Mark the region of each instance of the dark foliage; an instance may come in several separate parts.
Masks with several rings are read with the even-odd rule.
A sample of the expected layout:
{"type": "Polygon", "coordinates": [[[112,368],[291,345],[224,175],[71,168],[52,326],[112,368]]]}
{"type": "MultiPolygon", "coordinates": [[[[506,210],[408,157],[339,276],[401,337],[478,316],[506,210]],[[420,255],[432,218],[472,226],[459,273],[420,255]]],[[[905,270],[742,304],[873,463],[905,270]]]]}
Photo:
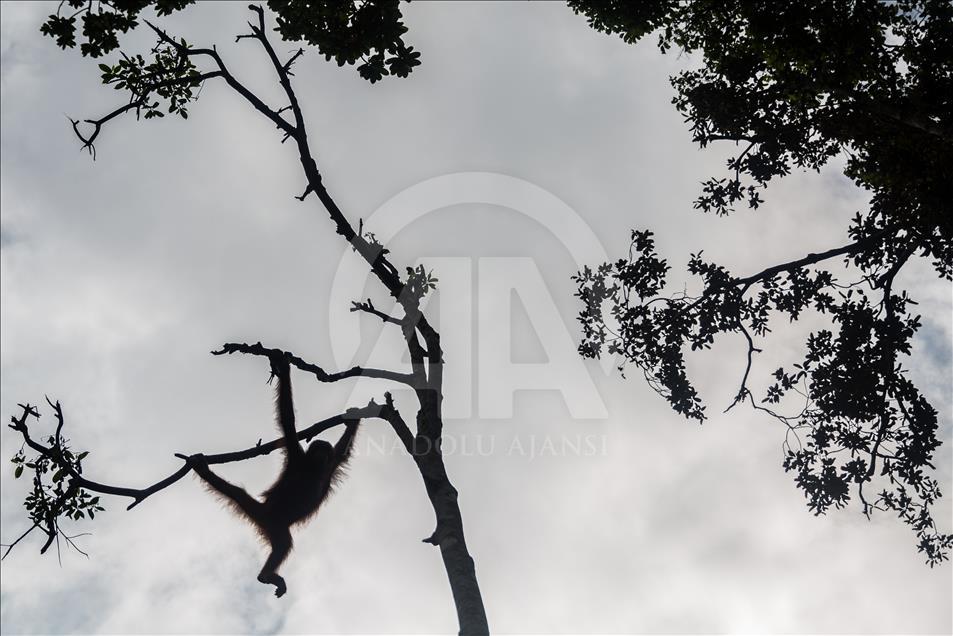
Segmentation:
{"type": "Polygon", "coordinates": [[[702,148],[714,141],[733,141],[742,150],[728,161],[729,176],[705,181],[695,208],[727,215],[739,201],[757,209],[767,182],[796,168],[817,170],[836,155],[846,158],[845,175],[871,194],[869,209],[857,214],[847,231],[851,243],[740,277],[696,254],[689,260],[688,271],[702,280],[698,294],[664,295],[668,265],[656,252],[650,231],[633,231],[629,257],[578,273],[578,296],[583,302],[581,355],[597,358],[604,350],[637,367],[677,412],[701,422],[706,410],[685,370],[684,351],[709,348],[718,334],[739,333],[747,343],[747,364],[732,406],[745,400],[788,425],[783,468],[792,473],[816,514],[847,504],[854,486],[866,515],[877,509],[892,510],[913,527],[930,565],[947,558],[953,536],[938,532],[928,510],[939,494],[937,481],[924,475],[939,444],[937,412],[907,377],[903,362],[920,323],[907,294],[892,285],[899,271],[915,256],[930,258],[940,279],[953,279],[953,180],[948,176],[953,157],[953,5],[947,1],[820,1],[766,3],[735,1],[629,2],[570,0],[570,5],[597,29],[633,42],[654,31],[663,52],[673,47],[700,54],[702,65],[672,77],[676,104],[702,148]],[[757,401],[747,386],[756,342],[780,316],[795,321],[808,311],[828,317],[832,327],[810,335],[803,360],[788,369],[778,369],[765,395],[757,401]],[[782,415],[778,406],[785,397],[798,396],[804,406],[798,414],[782,415]],[[832,259],[844,261],[850,278],[841,281],[823,266],[832,259]]]}
{"type": "Polygon", "coordinates": [[[69,440],[62,435],[64,420],[60,404],[47,400],[54,412],[57,422],[55,432],[46,439],[49,446],[45,447],[29,439],[27,422],[31,417],[40,419],[38,408],[28,404],[19,405],[22,411],[20,417],[11,417],[10,428],[25,434],[24,443],[11,460],[14,465],[14,478],[18,479],[26,474],[31,477],[32,486],[23,503],[33,525],[10,544],[6,544],[2,558],[6,557],[15,545],[37,528],[48,536],[40,552],[45,553],[54,542],[59,553],[61,539],[69,546],[84,554],[73,540],[87,533],[69,535],[61,528],[64,522],[95,518],[96,513],[105,510],[100,504],[100,497],[91,494],[82,475],[82,463],[89,451],[76,453],[69,446],[69,440]]]}
{"type": "MultiPolygon", "coordinates": [[[[357,68],[361,76],[373,83],[389,75],[405,78],[419,62],[420,54],[402,40],[407,28],[403,23],[398,0],[371,0],[367,2],[350,0],[268,0],[267,5],[276,15],[278,32],[284,41],[312,44],[328,60],[333,59],[339,66],[359,64],[357,68]]],[[[56,14],[50,15],[41,28],[42,33],[53,38],[62,49],[76,47],[78,27],[85,41],[80,44],[81,54],[95,58],[103,56],[119,48],[119,36],[139,26],[142,11],[152,6],[158,16],[168,15],[192,5],[196,0],[119,0],[112,2],[84,0],[69,0],[61,4],[56,14]]]]}

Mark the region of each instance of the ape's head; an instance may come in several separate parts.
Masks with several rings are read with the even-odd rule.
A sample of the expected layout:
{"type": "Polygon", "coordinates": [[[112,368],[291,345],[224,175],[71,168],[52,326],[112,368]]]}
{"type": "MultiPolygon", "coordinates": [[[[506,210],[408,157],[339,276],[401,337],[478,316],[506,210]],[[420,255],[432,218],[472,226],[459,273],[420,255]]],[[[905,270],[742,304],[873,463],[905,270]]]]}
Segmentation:
{"type": "Polygon", "coordinates": [[[331,444],[323,440],[316,440],[308,446],[306,453],[309,463],[316,464],[324,464],[331,461],[333,456],[333,448],[331,444]]]}

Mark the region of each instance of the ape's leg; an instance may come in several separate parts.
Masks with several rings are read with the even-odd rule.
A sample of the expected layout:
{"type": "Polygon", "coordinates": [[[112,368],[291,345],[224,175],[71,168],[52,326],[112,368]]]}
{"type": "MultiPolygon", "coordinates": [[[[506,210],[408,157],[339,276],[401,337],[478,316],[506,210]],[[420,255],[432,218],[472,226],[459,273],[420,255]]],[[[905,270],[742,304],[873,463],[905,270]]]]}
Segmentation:
{"type": "Polygon", "coordinates": [[[258,577],[259,582],[276,586],[275,595],[280,597],[287,591],[284,579],[277,574],[277,569],[289,554],[292,546],[292,540],[288,526],[276,525],[269,517],[265,504],[250,496],[244,489],[225,480],[210,470],[207,464],[199,458],[193,462],[193,469],[209,486],[224,497],[228,503],[251,520],[270,544],[271,551],[258,577]]]}
{"type": "Polygon", "coordinates": [[[197,462],[192,466],[196,473],[214,490],[225,498],[227,502],[239,512],[245,515],[257,525],[262,525],[263,504],[251,496],[242,488],[231,483],[220,477],[209,469],[207,464],[197,462]]]}
{"type": "Polygon", "coordinates": [[[271,546],[271,551],[257,579],[264,584],[270,584],[276,587],[275,595],[280,598],[287,590],[284,579],[276,573],[278,568],[288,555],[292,546],[292,540],[289,528],[285,527],[281,528],[270,527],[262,529],[271,546]]]}

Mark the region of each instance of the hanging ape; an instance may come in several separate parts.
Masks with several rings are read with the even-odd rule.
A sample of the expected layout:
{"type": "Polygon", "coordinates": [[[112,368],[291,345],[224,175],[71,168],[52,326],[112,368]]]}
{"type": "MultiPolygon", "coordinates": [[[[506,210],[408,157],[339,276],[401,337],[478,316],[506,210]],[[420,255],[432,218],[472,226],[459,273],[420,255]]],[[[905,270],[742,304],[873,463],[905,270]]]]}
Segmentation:
{"type": "Polygon", "coordinates": [[[290,376],[290,367],[287,357],[280,355],[270,356],[272,375],[277,378],[276,401],[277,419],[284,437],[286,450],[284,465],[275,483],[263,493],[262,500],[255,499],[242,488],[223,479],[210,470],[203,455],[194,455],[187,459],[197,474],[241,515],[250,520],[264,539],[269,543],[271,551],[258,576],[258,581],[276,586],[275,596],[281,597],[286,591],[286,583],[277,570],[292,548],[291,526],[305,521],[315,514],[340,475],[340,471],[350,455],[359,420],[347,422],[345,431],[334,446],[323,440],[313,441],[305,451],[297,439],[290,376]]]}

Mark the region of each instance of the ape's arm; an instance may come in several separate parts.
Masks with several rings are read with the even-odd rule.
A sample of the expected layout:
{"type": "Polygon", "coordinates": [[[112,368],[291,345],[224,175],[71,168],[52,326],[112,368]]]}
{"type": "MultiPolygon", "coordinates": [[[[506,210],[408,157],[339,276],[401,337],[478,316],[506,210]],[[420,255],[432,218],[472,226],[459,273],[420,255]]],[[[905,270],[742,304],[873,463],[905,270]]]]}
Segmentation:
{"type": "Polygon", "coordinates": [[[334,451],[335,463],[339,465],[347,462],[351,454],[353,447],[353,441],[357,431],[360,420],[351,420],[346,422],[346,429],[334,446],[334,451]]]}
{"type": "Polygon", "coordinates": [[[288,358],[283,355],[273,355],[269,357],[272,375],[277,378],[276,401],[277,419],[284,438],[289,460],[293,455],[297,459],[303,458],[304,451],[297,437],[290,374],[290,364],[288,358]]]}

